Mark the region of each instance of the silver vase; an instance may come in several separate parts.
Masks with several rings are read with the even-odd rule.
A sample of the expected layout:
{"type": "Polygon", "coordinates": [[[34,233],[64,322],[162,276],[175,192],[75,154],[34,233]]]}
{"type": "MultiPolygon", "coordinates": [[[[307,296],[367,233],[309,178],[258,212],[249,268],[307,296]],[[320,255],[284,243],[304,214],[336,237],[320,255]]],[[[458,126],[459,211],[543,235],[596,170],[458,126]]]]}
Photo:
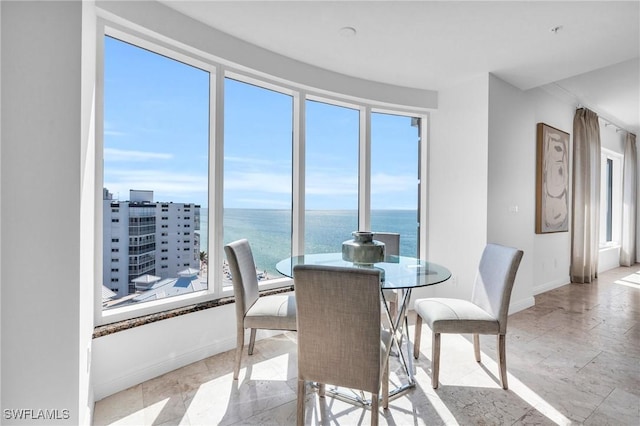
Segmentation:
{"type": "Polygon", "coordinates": [[[342,244],[342,256],[343,260],[351,262],[361,265],[371,265],[371,264],[384,261],[385,255],[385,244],[379,241],[373,239],[373,232],[355,231],[351,234],[355,237],[351,240],[344,241],[342,244]]]}

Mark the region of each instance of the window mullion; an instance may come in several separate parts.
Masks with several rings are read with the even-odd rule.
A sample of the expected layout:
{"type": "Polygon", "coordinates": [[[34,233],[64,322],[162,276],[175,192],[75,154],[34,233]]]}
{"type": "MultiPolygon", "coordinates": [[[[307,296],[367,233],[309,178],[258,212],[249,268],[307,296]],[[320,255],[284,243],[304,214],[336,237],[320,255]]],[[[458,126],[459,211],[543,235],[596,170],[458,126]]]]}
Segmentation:
{"type": "Polygon", "coordinates": [[[225,76],[224,69],[220,66],[213,77],[214,81],[211,85],[211,121],[213,129],[210,133],[212,137],[210,144],[211,157],[210,161],[209,184],[213,190],[209,194],[209,225],[208,233],[209,265],[215,265],[209,268],[209,287],[215,295],[221,295],[223,288],[223,272],[221,266],[224,258],[223,247],[223,227],[224,207],[223,203],[224,175],[224,80],[225,76]]]}
{"type": "Polygon", "coordinates": [[[418,237],[418,250],[420,258],[424,259],[428,259],[428,241],[427,237],[428,227],[428,173],[428,155],[429,153],[427,140],[428,116],[420,116],[419,135],[419,184],[418,207],[419,220],[418,237]]]}
{"type": "Polygon", "coordinates": [[[293,135],[292,188],[292,255],[300,255],[304,254],[304,235],[305,229],[304,225],[305,207],[305,128],[306,103],[305,100],[306,94],[303,92],[299,92],[293,95],[293,135]]]}
{"type": "Polygon", "coordinates": [[[359,179],[358,186],[358,191],[359,195],[358,202],[358,230],[371,230],[371,217],[370,213],[371,199],[371,111],[370,107],[365,106],[360,108],[359,121],[360,119],[359,146],[359,166],[358,175],[359,179]]]}
{"type": "MultiPolygon", "coordinates": [[[[104,181],[104,167],[102,166],[104,153],[104,51],[104,45],[105,31],[104,22],[100,22],[97,28],[96,43],[96,84],[95,88],[96,92],[95,115],[95,181],[97,186],[101,189],[104,181]]],[[[104,215],[102,197],[95,196],[95,229],[98,230],[95,234],[95,241],[96,253],[100,253],[103,248],[104,233],[102,232],[104,215]]],[[[102,291],[104,265],[102,260],[97,255],[95,259],[94,282],[94,295],[101,295],[102,291]]],[[[102,325],[104,321],[102,313],[102,298],[96,296],[94,299],[94,321],[96,325],[102,325]]],[[[100,193],[97,187],[95,192],[100,193]]]]}

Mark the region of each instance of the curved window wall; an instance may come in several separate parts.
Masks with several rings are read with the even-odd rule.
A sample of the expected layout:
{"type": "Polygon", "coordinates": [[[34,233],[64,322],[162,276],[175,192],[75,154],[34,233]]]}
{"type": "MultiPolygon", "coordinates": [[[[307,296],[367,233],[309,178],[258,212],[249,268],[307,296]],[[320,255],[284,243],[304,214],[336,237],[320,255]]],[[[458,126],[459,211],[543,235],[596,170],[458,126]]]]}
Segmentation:
{"type": "Polygon", "coordinates": [[[424,114],[377,108],[374,103],[312,93],[290,84],[276,84],[238,71],[144,37],[140,37],[105,26],[102,46],[98,50],[102,85],[98,91],[98,164],[103,164],[100,188],[102,202],[103,280],[96,285],[100,315],[95,318],[101,324],[232,295],[231,279],[222,248],[225,243],[246,237],[251,243],[261,289],[292,284],[275,270],[276,262],[293,254],[340,251],[341,245],[356,230],[401,232],[401,255],[418,255],[420,248],[420,176],[427,176],[421,167],[424,114]],[[130,242],[129,234],[130,210],[143,206],[150,211],[144,238],[148,268],[134,277],[131,273],[131,257],[140,258],[139,245],[114,247],[114,241],[130,242]]]}

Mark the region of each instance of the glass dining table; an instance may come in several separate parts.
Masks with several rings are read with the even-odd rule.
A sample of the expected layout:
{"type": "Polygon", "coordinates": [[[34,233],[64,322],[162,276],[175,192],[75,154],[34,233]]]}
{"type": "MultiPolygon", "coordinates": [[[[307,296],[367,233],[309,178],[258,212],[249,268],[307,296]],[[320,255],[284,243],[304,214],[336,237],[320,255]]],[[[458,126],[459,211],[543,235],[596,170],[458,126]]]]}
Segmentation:
{"type": "Polygon", "coordinates": [[[413,289],[445,282],[452,276],[447,268],[437,264],[412,257],[402,256],[386,256],[385,261],[372,264],[356,264],[342,259],[342,252],[332,253],[310,254],[289,257],[277,263],[276,268],[283,275],[293,277],[293,266],[304,264],[348,267],[375,268],[381,271],[381,296],[393,338],[394,354],[398,359],[407,378],[406,382],[389,391],[390,398],[399,394],[415,386],[412,350],[408,327],[407,311],[413,289]],[[398,290],[397,312],[393,317],[385,296],[385,291],[382,290],[398,290]]]}

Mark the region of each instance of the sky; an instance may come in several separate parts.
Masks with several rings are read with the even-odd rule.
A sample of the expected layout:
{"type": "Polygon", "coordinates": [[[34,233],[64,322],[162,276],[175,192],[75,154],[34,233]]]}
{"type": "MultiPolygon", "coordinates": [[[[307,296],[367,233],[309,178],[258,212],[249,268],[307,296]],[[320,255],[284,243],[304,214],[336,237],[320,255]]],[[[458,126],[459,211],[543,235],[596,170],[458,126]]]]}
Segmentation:
{"type": "MultiPolygon", "coordinates": [[[[105,40],[104,99],[104,185],[118,200],[129,200],[129,189],[154,190],[154,201],[195,203],[207,208],[209,158],[210,76],[208,72],[106,36],[105,40]]],[[[224,205],[230,208],[290,209],[292,193],[292,133],[293,101],[291,96],[227,78],[225,82],[224,149],[224,205]]],[[[353,109],[306,100],[306,208],[316,210],[357,209],[359,113],[353,109]]],[[[372,142],[372,209],[415,209],[417,204],[417,127],[412,127],[410,117],[374,113],[371,120],[372,142]]]]}

